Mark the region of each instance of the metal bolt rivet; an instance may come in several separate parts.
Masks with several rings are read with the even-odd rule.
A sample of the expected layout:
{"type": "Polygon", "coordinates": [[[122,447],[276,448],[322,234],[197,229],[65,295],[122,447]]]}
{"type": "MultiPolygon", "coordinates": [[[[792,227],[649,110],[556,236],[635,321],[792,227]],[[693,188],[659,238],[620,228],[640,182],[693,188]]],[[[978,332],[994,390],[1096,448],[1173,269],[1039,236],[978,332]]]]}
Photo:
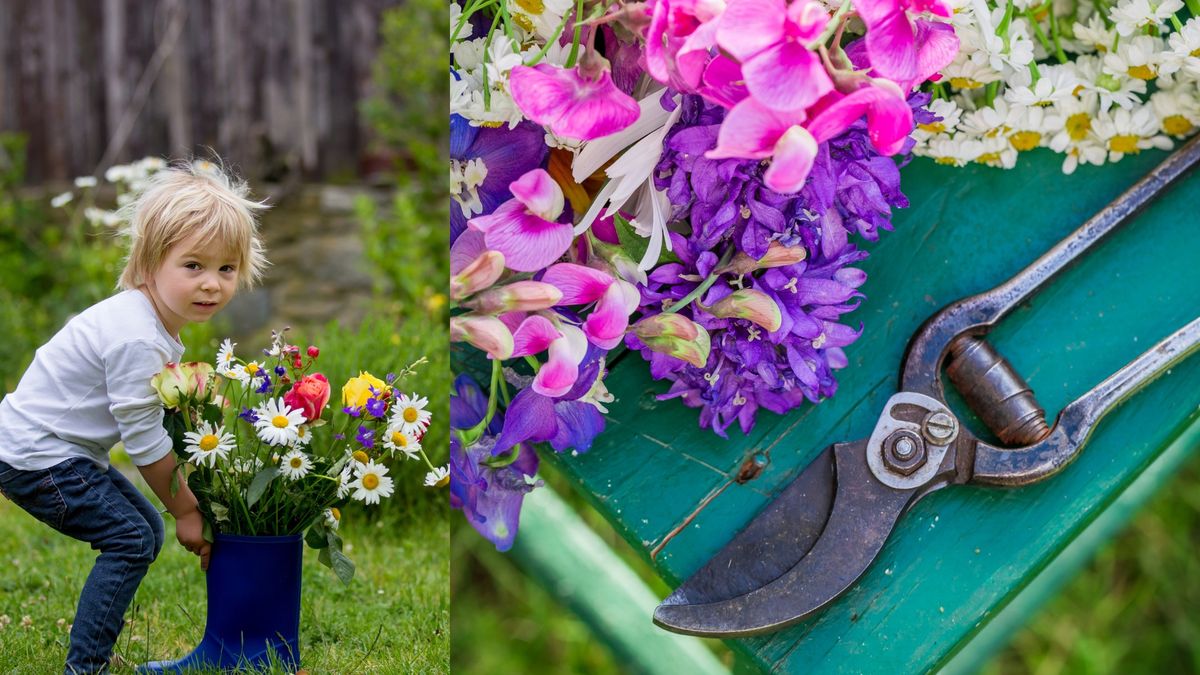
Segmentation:
{"type": "Polygon", "coordinates": [[[908,438],[901,438],[896,443],[894,447],[894,452],[898,459],[908,459],[915,453],[916,449],[915,444],[908,438]]]}
{"type": "Polygon", "coordinates": [[[946,444],[957,435],[957,424],[954,417],[945,412],[937,411],[932,413],[926,418],[922,430],[925,436],[932,442],[939,445],[946,444]]]}

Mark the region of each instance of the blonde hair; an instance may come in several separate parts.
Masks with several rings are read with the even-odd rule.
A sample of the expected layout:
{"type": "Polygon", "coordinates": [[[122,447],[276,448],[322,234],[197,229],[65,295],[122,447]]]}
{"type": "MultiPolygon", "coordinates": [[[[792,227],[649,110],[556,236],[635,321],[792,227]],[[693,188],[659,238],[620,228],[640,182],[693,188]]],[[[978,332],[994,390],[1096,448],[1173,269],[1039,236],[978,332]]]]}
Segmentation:
{"type": "Polygon", "coordinates": [[[158,270],[171,247],[198,233],[203,246],[216,242],[236,255],[238,287],[249,287],[259,281],[268,263],[258,229],[256,214],[269,207],[266,203],[250,200],[248,185],[216,163],[204,161],[190,162],[175,162],[149,176],[136,198],[124,207],[120,215],[127,225],[123,232],[129,238],[129,252],[118,283],[119,288],[129,290],[144,284],[158,270]]]}

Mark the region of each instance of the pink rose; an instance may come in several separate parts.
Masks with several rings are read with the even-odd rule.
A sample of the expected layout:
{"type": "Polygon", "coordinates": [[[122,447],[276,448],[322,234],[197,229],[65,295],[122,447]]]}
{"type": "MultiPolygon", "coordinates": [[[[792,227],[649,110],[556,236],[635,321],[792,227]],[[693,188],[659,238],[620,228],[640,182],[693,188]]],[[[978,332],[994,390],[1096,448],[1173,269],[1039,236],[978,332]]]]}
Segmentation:
{"type": "Polygon", "coordinates": [[[294,409],[301,410],[307,421],[311,422],[319,418],[330,397],[330,385],[324,375],[317,373],[304,377],[293,385],[292,389],[283,397],[284,403],[294,409]]]}

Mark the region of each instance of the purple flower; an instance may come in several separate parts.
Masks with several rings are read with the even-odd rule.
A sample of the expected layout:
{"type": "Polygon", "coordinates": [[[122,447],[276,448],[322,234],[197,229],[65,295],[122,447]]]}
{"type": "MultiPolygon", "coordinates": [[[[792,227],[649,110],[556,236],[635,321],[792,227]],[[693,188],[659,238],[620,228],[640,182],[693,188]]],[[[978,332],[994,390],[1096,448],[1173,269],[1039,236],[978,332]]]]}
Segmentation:
{"type": "Polygon", "coordinates": [[[365,425],[360,425],[355,440],[364,447],[369,449],[374,448],[375,442],[375,435],[373,430],[365,425]]]}
{"type": "Polygon", "coordinates": [[[277,366],[273,369],[277,376],[282,377],[287,373],[286,369],[282,366],[277,366]]]}
{"type": "Polygon", "coordinates": [[[387,403],[382,397],[380,392],[375,392],[373,388],[371,390],[375,395],[367,401],[365,408],[370,415],[377,418],[383,417],[386,413],[387,403]]]}
{"type": "Polygon", "coordinates": [[[257,393],[262,394],[266,393],[271,390],[272,386],[272,382],[269,376],[264,372],[262,372],[262,382],[259,387],[254,391],[257,393]]]}
{"type": "Polygon", "coordinates": [[[450,212],[451,244],[466,228],[466,222],[470,217],[490,214],[500,205],[512,197],[508,185],[527,172],[543,164],[548,150],[544,142],[544,130],[539,126],[527,121],[512,129],[502,128],[484,128],[471,126],[465,118],[454,114],[450,116],[450,154],[452,171],[465,172],[468,163],[477,159],[486,169],[486,175],[480,184],[470,189],[464,182],[459,193],[452,197],[450,212]],[[474,210],[471,189],[479,201],[480,210],[474,210]],[[464,204],[466,209],[470,214],[464,213],[464,204]]]}
{"type": "Polygon", "coordinates": [[[258,421],[259,417],[256,411],[251,408],[244,408],[237,416],[249,423],[253,424],[258,421]]]}
{"type": "MultiPolygon", "coordinates": [[[[665,138],[663,155],[655,171],[656,184],[671,197],[674,219],[692,223],[690,235],[671,234],[678,261],[653,269],[642,292],[641,311],[646,317],[683,298],[718,268],[721,256],[742,253],[758,261],[773,242],[788,248],[804,248],[804,261],[740,274],[725,269],[700,299],[680,312],[710,332],[711,350],[705,367],[699,368],[667,355],[652,351],[630,333],[625,342],[650,362],[652,377],[672,380],[672,387],[659,398],[680,398],[688,406],[701,408],[700,424],[724,436],[726,428],[737,420],[744,433],[752,429],[759,407],[781,414],[808,401],[816,402],[837,392],[833,371],[848,364],[843,348],[855,340],[862,331],[840,323],[840,316],[856,308],[865,273],[850,266],[868,257],[850,241],[852,234],[876,240],[879,229],[891,229],[891,209],[908,205],[899,188],[899,169],[893,158],[881,156],[870,142],[865,121],[859,120],[843,133],[820,146],[809,177],[798,192],[782,195],[764,186],[764,167],[756,160],[707,158],[703,154],[714,146],[724,110],[695,96],[684,96],[680,120],[665,138]],[[700,307],[710,307],[740,288],[751,288],[769,297],[780,309],[782,324],[771,332],[744,318],[717,318],[700,307]]],[[[914,95],[909,102],[915,107],[928,100],[914,95]]]]}
{"type": "Polygon", "coordinates": [[[338,434],[334,434],[333,438],[336,440],[345,440],[345,435],[340,433],[336,433],[338,434]]]}
{"type": "Polygon", "coordinates": [[[493,543],[499,551],[509,551],[518,530],[520,511],[524,496],[538,485],[530,480],[536,473],[539,461],[538,456],[529,445],[520,445],[515,461],[502,467],[494,468],[483,464],[491,455],[495,437],[486,436],[465,450],[459,439],[452,434],[450,446],[450,503],[452,508],[462,510],[469,523],[483,536],[493,543]]]}
{"type": "Polygon", "coordinates": [[[362,407],[351,406],[347,406],[342,409],[343,412],[353,417],[360,417],[362,413],[363,409],[362,407]]]}

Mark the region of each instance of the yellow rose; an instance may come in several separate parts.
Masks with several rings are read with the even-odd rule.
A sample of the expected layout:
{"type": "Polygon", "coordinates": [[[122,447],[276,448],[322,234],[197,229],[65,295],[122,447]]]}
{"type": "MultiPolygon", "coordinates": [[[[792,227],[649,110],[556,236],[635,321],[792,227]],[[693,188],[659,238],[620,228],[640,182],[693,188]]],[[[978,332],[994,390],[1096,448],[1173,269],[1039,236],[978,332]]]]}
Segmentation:
{"type": "Polygon", "coordinates": [[[166,364],[163,370],[151,379],[151,386],[155,389],[164,405],[170,408],[179,408],[181,403],[200,404],[211,401],[215,393],[209,385],[214,370],[212,365],[207,363],[193,362],[181,364],[173,362],[166,364]]]}
{"type": "Polygon", "coordinates": [[[364,371],[360,371],[359,376],[350,378],[342,389],[343,403],[345,407],[361,408],[369,401],[372,396],[371,388],[378,392],[384,392],[390,389],[385,382],[364,371]]]}

